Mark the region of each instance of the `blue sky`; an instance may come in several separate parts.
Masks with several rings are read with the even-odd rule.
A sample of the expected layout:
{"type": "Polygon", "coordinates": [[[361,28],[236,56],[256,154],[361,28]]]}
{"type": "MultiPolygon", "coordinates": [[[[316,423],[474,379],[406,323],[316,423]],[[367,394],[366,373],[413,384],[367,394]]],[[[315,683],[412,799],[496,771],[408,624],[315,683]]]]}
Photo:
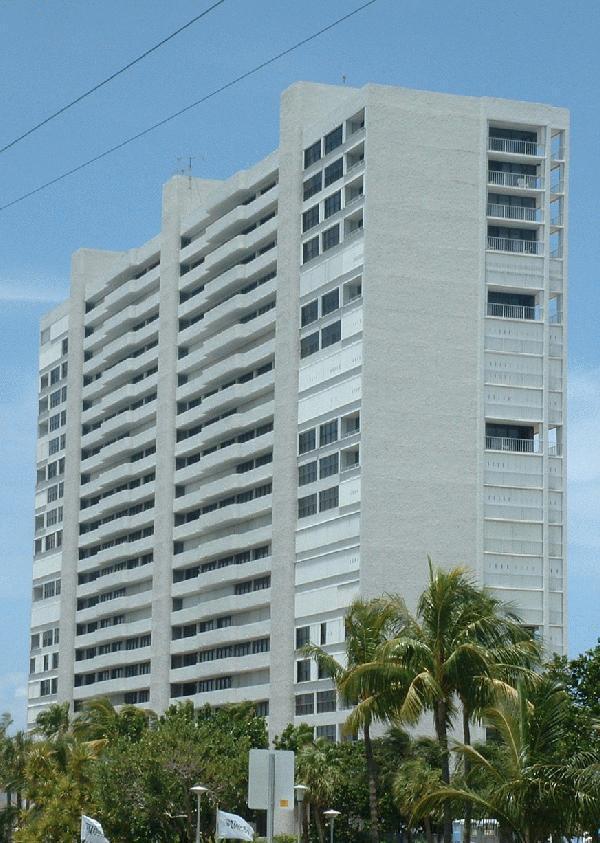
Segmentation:
{"type": "MultiPolygon", "coordinates": [[[[39,316],[68,293],[70,254],[81,246],[123,250],[144,242],[159,230],[161,185],[182,166],[181,157],[193,156],[193,175],[222,178],[264,156],[277,145],[279,92],[298,79],[359,86],[370,81],[468,95],[484,95],[549,102],[572,110],[572,135],[569,334],[571,378],[569,420],[570,652],[593,646],[600,632],[600,512],[600,349],[598,338],[600,241],[598,237],[600,118],[598,83],[600,76],[600,4],[595,0],[547,0],[539,6],[508,0],[378,0],[372,7],[254,77],[119,152],[0,215],[0,435],[2,560],[0,570],[0,711],[10,710],[22,724],[26,678],[33,513],[37,344],[39,316]]],[[[359,5],[361,0],[230,0],[124,75],[0,157],[1,204],[37,186],[191,102],[359,5]]],[[[83,3],[78,0],[4,0],[0,5],[0,93],[1,99],[0,146],[138,55],[210,4],[188,0],[107,0],[83,3]]]]}

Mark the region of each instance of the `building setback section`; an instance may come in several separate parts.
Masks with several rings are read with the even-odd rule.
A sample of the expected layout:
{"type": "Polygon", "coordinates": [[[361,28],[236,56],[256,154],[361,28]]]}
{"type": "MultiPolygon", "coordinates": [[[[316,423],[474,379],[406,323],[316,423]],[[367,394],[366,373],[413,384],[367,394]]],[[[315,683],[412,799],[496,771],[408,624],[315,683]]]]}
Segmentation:
{"type": "Polygon", "coordinates": [[[338,738],[345,714],[328,678],[298,651],[309,639],[343,659],[345,610],[355,597],[399,591],[412,607],[427,578],[427,554],[444,567],[464,562],[495,595],[516,605],[527,625],[559,653],[566,649],[565,491],[566,211],[568,113],[550,106],[485,98],[477,99],[371,85],[358,89],[298,83],[282,94],[280,148],[265,160],[223,182],[177,177],[165,185],[161,234],[140,248],[121,254],[84,250],[74,255],[71,299],[42,320],[29,703],[29,723],[52,701],[67,701],[77,708],[94,695],[163,710],[176,699],[216,705],[248,699],[269,717],[272,735],[291,722],[309,722],[322,737],[338,738]]]}

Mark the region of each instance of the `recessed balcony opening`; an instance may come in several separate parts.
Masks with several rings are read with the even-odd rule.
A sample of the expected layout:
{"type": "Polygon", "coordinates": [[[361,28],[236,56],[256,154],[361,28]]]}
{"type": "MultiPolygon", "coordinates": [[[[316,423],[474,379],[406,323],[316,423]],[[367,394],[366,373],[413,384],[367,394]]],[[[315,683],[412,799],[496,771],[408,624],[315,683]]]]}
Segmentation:
{"type": "Polygon", "coordinates": [[[346,185],[345,190],[345,206],[347,207],[354,202],[359,201],[364,195],[364,188],[362,175],[359,178],[346,185]]]}
{"type": "Polygon", "coordinates": [[[565,151],[564,138],[565,134],[563,130],[553,130],[551,136],[551,155],[553,160],[558,161],[564,160],[565,151]]]}
{"type": "Polygon", "coordinates": [[[550,191],[553,196],[559,195],[564,193],[564,163],[559,163],[552,167],[550,174],[550,191]]]}
{"type": "Polygon", "coordinates": [[[505,194],[501,194],[489,191],[487,203],[487,216],[497,218],[514,220],[535,223],[540,223],[542,220],[542,215],[541,208],[537,208],[537,201],[536,197],[505,194]]]}
{"type": "Polygon", "coordinates": [[[558,426],[548,428],[548,454],[551,456],[562,456],[562,427],[558,426]]]}
{"type": "Polygon", "coordinates": [[[365,126],[365,111],[363,109],[346,121],[346,138],[349,139],[353,135],[363,130],[365,126]]]}
{"type": "Polygon", "coordinates": [[[550,252],[550,256],[553,258],[563,258],[563,234],[562,229],[556,230],[558,231],[551,232],[549,240],[550,252]]]}
{"type": "Polygon", "coordinates": [[[526,229],[513,227],[489,225],[488,229],[487,246],[488,250],[507,252],[515,254],[543,255],[543,242],[537,239],[538,233],[536,229],[526,229]]]}
{"type": "Polygon", "coordinates": [[[348,437],[360,432],[360,414],[358,410],[356,412],[343,416],[341,420],[341,438],[348,437]]]}
{"type": "Polygon", "coordinates": [[[359,446],[358,444],[350,448],[340,451],[340,470],[342,473],[356,469],[360,465],[359,446]]]}
{"type": "Polygon", "coordinates": [[[362,278],[359,278],[351,280],[344,284],[343,289],[343,304],[346,305],[351,303],[361,298],[362,296],[362,278]]]}
{"type": "Polygon", "coordinates": [[[527,425],[490,422],[486,424],[485,444],[486,450],[507,451],[517,453],[541,453],[539,425],[527,425]]]}
{"type": "Polygon", "coordinates": [[[543,179],[536,164],[527,164],[510,161],[490,160],[488,163],[488,183],[496,186],[527,191],[536,190],[541,190],[543,187],[543,179]]]}
{"type": "Polygon", "coordinates": [[[564,196],[557,196],[550,204],[550,223],[551,227],[559,227],[563,226],[563,214],[564,196]]]}
{"type": "Polygon", "coordinates": [[[349,174],[353,169],[361,166],[364,161],[364,143],[350,150],[346,155],[346,173],[349,174]]]}
{"type": "Polygon", "coordinates": [[[562,324],[563,319],[562,312],[562,297],[559,293],[550,297],[548,301],[548,321],[552,324],[562,324]]]}
{"type": "Polygon", "coordinates": [[[492,290],[488,290],[487,313],[488,316],[503,318],[514,319],[537,320],[541,320],[541,308],[536,303],[536,296],[531,294],[510,293],[492,290]]]}
{"type": "Polygon", "coordinates": [[[538,136],[536,131],[532,130],[505,128],[494,126],[489,127],[488,150],[512,154],[535,156],[539,156],[543,155],[543,148],[538,142],[538,136]]]}
{"type": "Polygon", "coordinates": [[[363,216],[362,210],[344,219],[344,237],[347,239],[361,232],[363,228],[363,216]]]}

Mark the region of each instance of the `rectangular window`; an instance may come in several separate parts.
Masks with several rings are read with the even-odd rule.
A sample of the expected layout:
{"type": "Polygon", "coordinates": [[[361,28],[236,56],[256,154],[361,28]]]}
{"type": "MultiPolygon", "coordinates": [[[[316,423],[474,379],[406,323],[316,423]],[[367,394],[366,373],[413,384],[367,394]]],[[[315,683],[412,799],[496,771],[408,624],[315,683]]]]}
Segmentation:
{"type": "Polygon", "coordinates": [[[331,742],[335,742],[336,738],[336,725],[323,725],[316,727],[316,738],[322,738],[331,742]]]}
{"type": "Polygon", "coordinates": [[[321,348],[323,349],[332,345],[340,341],[341,339],[341,322],[339,319],[338,321],[322,329],[321,334],[321,348]]]}
{"type": "Polygon", "coordinates": [[[321,479],[337,474],[339,470],[339,456],[337,452],[335,453],[319,459],[319,475],[321,479]]]}
{"type": "Polygon", "coordinates": [[[61,401],[61,390],[57,390],[50,394],[50,407],[53,408],[59,405],[61,401]]]}
{"type": "Polygon", "coordinates": [[[303,682],[310,681],[310,660],[306,659],[297,662],[296,667],[296,680],[298,683],[303,682]]]}
{"type": "Polygon", "coordinates": [[[64,355],[68,353],[68,340],[67,338],[62,340],[62,355],[64,355]]]}
{"type": "Polygon", "coordinates": [[[298,500],[298,518],[303,518],[317,513],[317,494],[312,494],[307,496],[303,497],[298,500]]]}
{"type": "Polygon", "coordinates": [[[305,358],[315,353],[319,350],[319,333],[318,331],[301,339],[300,346],[300,357],[305,358]]]}
{"type": "Polygon", "coordinates": [[[42,641],[42,647],[52,646],[53,642],[53,630],[51,629],[43,632],[42,641]]]}
{"type": "Polygon", "coordinates": [[[310,642],[310,627],[307,625],[296,629],[296,649],[299,649],[304,646],[310,642]]]}
{"type": "Polygon", "coordinates": [[[303,454],[316,448],[316,433],[315,428],[299,433],[299,454],[303,454]]]}
{"type": "Polygon", "coordinates": [[[60,426],[60,414],[57,414],[51,417],[49,421],[49,428],[50,432],[57,430],[60,426]]]}
{"type": "Polygon", "coordinates": [[[314,713],[314,694],[310,693],[311,694],[300,694],[295,696],[295,712],[296,716],[300,716],[314,713]]]}
{"type": "Polygon", "coordinates": [[[298,469],[298,482],[299,486],[302,486],[317,480],[317,461],[303,464],[298,469]]]}
{"type": "Polygon", "coordinates": [[[321,158],[321,141],[320,139],[314,143],[310,146],[304,150],[304,168],[306,169],[321,158]]]}
{"type": "Polygon", "coordinates": [[[49,441],[49,455],[52,455],[56,453],[60,450],[60,439],[61,438],[57,437],[49,441]]]}
{"type": "Polygon", "coordinates": [[[328,218],[341,209],[341,191],[338,191],[325,198],[324,205],[324,219],[328,218]]]}
{"type": "Polygon", "coordinates": [[[321,447],[334,442],[338,440],[338,420],[336,419],[320,425],[319,434],[319,443],[321,447]]]}
{"type": "Polygon", "coordinates": [[[318,257],[319,253],[319,237],[317,236],[303,243],[302,251],[304,264],[318,257]]]}
{"type": "Polygon", "coordinates": [[[318,299],[315,300],[305,305],[301,309],[301,328],[309,324],[310,324],[318,319],[318,299]]]}
{"type": "Polygon", "coordinates": [[[303,199],[306,200],[320,191],[322,186],[322,173],[318,172],[303,183],[303,199]]]}
{"type": "Polygon", "coordinates": [[[342,125],[340,125],[326,135],[324,139],[324,154],[326,155],[341,145],[343,141],[343,132],[342,125]]]}
{"type": "Polygon", "coordinates": [[[336,486],[319,492],[319,511],[322,512],[338,506],[339,502],[339,487],[336,486]]]}
{"type": "Polygon", "coordinates": [[[57,383],[60,379],[60,367],[57,367],[50,371],[50,384],[53,385],[57,383]]]}
{"type": "Polygon", "coordinates": [[[327,642],[327,622],[322,622],[320,625],[320,641],[321,645],[325,645],[327,642]]]}
{"type": "Polygon", "coordinates": [[[337,288],[321,296],[321,314],[324,316],[339,309],[339,289],[337,288]]]}
{"type": "Polygon", "coordinates": [[[340,236],[339,225],[336,225],[322,233],[322,251],[324,252],[338,245],[340,241],[340,236]]]}
{"type": "Polygon", "coordinates": [[[319,224],[319,205],[317,204],[312,207],[303,213],[302,218],[302,231],[305,232],[309,230],[315,226],[319,224]]]}
{"type": "Polygon", "coordinates": [[[317,692],[317,713],[335,712],[336,708],[336,694],[335,690],[329,690],[325,691],[321,691],[317,692]]]}
{"type": "Polygon", "coordinates": [[[327,167],[324,169],[324,186],[326,187],[343,177],[343,158],[339,158],[327,167]]]}

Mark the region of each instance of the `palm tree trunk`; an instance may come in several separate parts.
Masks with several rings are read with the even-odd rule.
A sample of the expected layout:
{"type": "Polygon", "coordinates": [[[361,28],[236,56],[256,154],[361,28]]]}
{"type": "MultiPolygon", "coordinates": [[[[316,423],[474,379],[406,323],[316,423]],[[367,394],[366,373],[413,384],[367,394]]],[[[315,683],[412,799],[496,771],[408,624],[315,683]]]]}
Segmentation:
{"type": "Polygon", "coordinates": [[[432,831],[431,824],[429,817],[424,817],[423,824],[424,822],[424,827],[426,835],[427,843],[433,843],[433,835],[432,831]]]}
{"type": "Polygon", "coordinates": [[[372,843],[378,843],[379,838],[378,827],[377,782],[376,784],[377,771],[374,757],[369,724],[367,723],[363,728],[364,742],[369,790],[370,826],[370,836],[372,843]]]}
{"type": "MultiPolygon", "coordinates": [[[[472,807],[472,803],[466,802],[464,810],[464,832],[463,843],[471,843],[472,807]]],[[[463,723],[463,743],[469,747],[471,742],[469,714],[468,709],[464,701],[462,705],[463,723]]],[[[471,768],[471,764],[469,756],[464,754],[463,758],[465,782],[468,786],[468,779],[471,768]]]]}
{"type": "Polygon", "coordinates": [[[324,843],[325,839],[325,835],[321,817],[320,812],[317,805],[315,805],[314,815],[316,828],[318,835],[320,843],[324,843]]]}
{"type": "MultiPolygon", "coordinates": [[[[441,751],[441,766],[442,780],[446,785],[450,785],[450,770],[448,746],[447,733],[447,706],[445,700],[440,700],[436,705],[434,711],[434,718],[436,733],[441,751]]],[[[445,803],[443,807],[443,839],[444,843],[452,843],[452,814],[450,805],[445,803]]]]}

